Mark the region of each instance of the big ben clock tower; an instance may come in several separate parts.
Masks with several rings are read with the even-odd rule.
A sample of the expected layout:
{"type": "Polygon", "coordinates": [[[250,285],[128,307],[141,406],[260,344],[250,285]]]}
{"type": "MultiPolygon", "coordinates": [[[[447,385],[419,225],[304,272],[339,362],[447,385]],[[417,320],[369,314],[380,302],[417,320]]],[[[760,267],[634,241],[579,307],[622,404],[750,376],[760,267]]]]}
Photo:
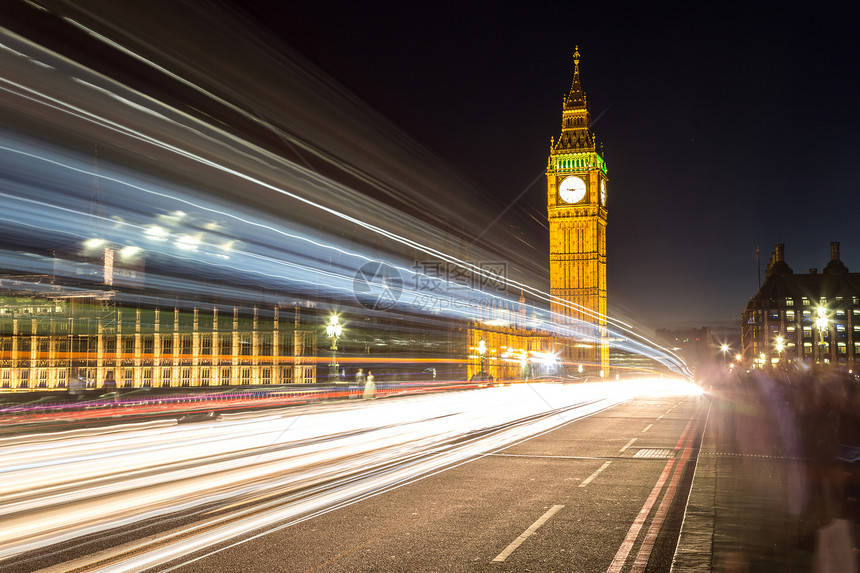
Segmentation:
{"type": "Polygon", "coordinates": [[[567,369],[582,367],[593,374],[608,377],[609,353],[606,326],[607,297],[606,272],[607,168],[590,127],[590,114],[586,97],[580,83],[579,67],[580,55],[577,48],[574,54],[574,74],[570,91],[563,101],[561,134],[558,141],[552,141],[547,165],[548,201],[548,215],[550,235],[550,293],[553,297],[551,307],[554,322],[563,327],[561,357],[567,369]]]}

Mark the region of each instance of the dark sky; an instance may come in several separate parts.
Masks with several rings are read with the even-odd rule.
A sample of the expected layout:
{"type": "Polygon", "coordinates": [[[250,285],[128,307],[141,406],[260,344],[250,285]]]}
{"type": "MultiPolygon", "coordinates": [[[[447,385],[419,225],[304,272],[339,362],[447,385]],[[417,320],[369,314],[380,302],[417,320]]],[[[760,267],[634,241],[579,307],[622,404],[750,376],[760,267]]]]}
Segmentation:
{"type": "MultiPolygon", "coordinates": [[[[469,203],[489,221],[510,207],[501,223],[517,225],[535,250],[519,254],[536,259],[547,256],[545,171],[550,137],[559,135],[562,99],[571,85],[573,48],[580,46],[582,82],[589,99],[596,136],[603,145],[609,169],[608,280],[610,315],[654,327],[693,326],[730,327],[737,333],[740,313],[757,288],[756,246],[760,244],[763,269],[775,243],[785,243],[787,263],[798,273],[828,263],[830,241],[841,241],[843,262],[853,271],[860,272],[860,168],[857,161],[860,150],[860,36],[855,29],[860,11],[853,3],[815,3],[798,10],[747,3],[704,6],[689,2],[667,7],[651,3],[507,3],[301,2],[294,0],[214,0],[243,20],[250,19],[273,32],[272,53],[287,43],[472,181],[476,190],[469,203]]],[[[261,80],[295,90],[288,73],[280,77],[261,60],[243,66],[254,83],[260,70],[273,72],[261,80]]],[[[164,29],[183,30],[192,43],[205,22],[164,20],[164,29]]],[[[205,46],[190,45],[185,59],[210,54],[205,46]]],[[[217,79],[220,62],[199,65],[217,79]]],[[[153,37],[170,51],[170,32],[153,37]]],[[[246,31],[268,41],[271,36],[251,25],[246,31]]],[[[94,4],[93,18],[106,13],[106,5],[94,4]]],[[[152,18],[181,18],[167,9],[152,18]]],[[[136,29],[129,15],[121,24],[136,29]]]]}
{"type": "MultiPolygon", "coordinates": [[[[573,46],[580,47],[582,81],[590,102],[596,135],[605,146],[610,178],[608,244],[610,312],[632,312],[651,326],[715,326],[735,321],[757,286],[756,246],[760,244],[763,268],[775,243],[785,243],[787,261],[797,273],[823,267],[829,259],[829,241],[841,241],[843,259],[851,271],[860,271],[860,167],[857,162],[860,145],[860,42],[855,27],[860,11],[850,3],[816,3],[797,10],[771,6],[683,3],[670,8],[643,2],[633,7],[594,2],[546,3],[308,3],[268,0],[248,8],[280,36],[431,149],[460,168],[487,193],[475,201],[500,210],[545,170],[549,138],[560,132],[561,102],[571,83],[573,46]]],[[[541,178],[511,212],[533,233],[546,232],[528,219],[545,217],[545,178],[541,178]]]]}

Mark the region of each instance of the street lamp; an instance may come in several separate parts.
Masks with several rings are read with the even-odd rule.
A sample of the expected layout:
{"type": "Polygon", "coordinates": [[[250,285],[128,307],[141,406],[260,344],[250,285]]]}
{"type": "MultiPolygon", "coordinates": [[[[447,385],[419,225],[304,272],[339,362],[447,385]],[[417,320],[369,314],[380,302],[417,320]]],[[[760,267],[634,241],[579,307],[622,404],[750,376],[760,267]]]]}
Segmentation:
{"type": "Polygon", "coordinates": [[[525,350],[521,350],[519,354],[520,366],[520,377],[526,381],[529,377],[529,358],[528,354],[525,350]]]}
{"type": "Polygon", "coordinates": [[[723,360],[724,366],[726,363],[726,357],[728,352],[730,348],[728,344],[724,343],[723,343],[720,348],[723,355],[723,360]]]}
{"type": "Polygon", "coordinates": [[[335,382],[337,381],[338,375],[337,377],[338,366],[336,358],[337,346],[337,341],[342,333],[342,328],[337,315],[333,314],[330,317],[329,321],[326,326],[326,332],[328,336],[332,341],[331,347],[332,353],[332,361],[330,365],[330,378],[335,382]]]}
{"type": "Polygon", "coordinates": [[[784,342],[782,337],[777,335],[775,347],[779,356],[780,360],[781,358],[781,354],[784,348],[784,342]]]}
{"type": "Polygon", "coordinates": [[[479,375],[482,379],[486,377],[485,364],[486,343],[482,338],[478,344],[478,351],[480,358],[480,371],[479,375]]]}
{"type": "Polygon", "coordinates": [[[818,307],[816,310],[817,314],[816,325],[819,331],[823,331],[827,329],[828,325],[827,311],[826,307],[818,307]]]}
{"type": "Polygon", "coordinates": [[[816,308],[817,317],[815,322],[818,332],[819,330],[819,361],[821,358],[822,347],[827,344],[824,337],[828,329],[829,321],[827,315],[827,309],[823,305],[816,308]]]}

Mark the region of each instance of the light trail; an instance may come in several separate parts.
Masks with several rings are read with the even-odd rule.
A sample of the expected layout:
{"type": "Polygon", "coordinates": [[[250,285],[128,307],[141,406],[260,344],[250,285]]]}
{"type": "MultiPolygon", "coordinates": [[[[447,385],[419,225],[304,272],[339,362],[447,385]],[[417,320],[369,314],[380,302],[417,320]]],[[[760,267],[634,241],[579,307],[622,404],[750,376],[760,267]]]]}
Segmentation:
{"type": "Polygon", "coordinates": [[[106,435],[82,430],[60,434],[21,436],[0,440],[0,477],[6,485],[0,497],[0,559],[30,558],[23,554],[61,543],[96,535],[101,542],[127,538],[122,529],[149,519],[161,520],[167,528],[177,514],[193,517],[187,531],[165,543],[151,543],[145,552],[123,557],[106,570],[137,571],[264,528],[280,527],[317,512],[329,510],[476,457],[649,392],[685,392],[687,387],[658,381],[581,385],[523,385],[375,402],[352,403],[268,413],[227,416],[220,422],[185,425],[155,423],[116,428],[106,435]]]}
{"type": "MultiPolygon", "coordinates": [[[[434,227],[267,150],[222,125],[198,118],[5,30],[2,34],[3,55],[10,60],[6,77],[0,79],[9,95],[25,99],[27,105],[46,108],[40,112],[58,114],[56,125],[79,122],[107,130],[105,137],[126,139],[167,153],[170,163],[193,162],[201,180],[210,186],[215,176],[222,191],[232,178],[242,186],[287,198],[293,204],[289,226],[240,204],[236,190],[229,190],[220,205],[174,183],[115,169],[102,159],[96,174],[82,157],[15,137],[3,149],[15,163],[25,152],[31,161],[51,164],[55,176],[31,179],[16,195],[42,197],[37,213],[21,207],[5,220],[24,235],[40,226],[61,245],[78,244],[88,239],[86,230],[110,225],[110,243],[141,251],[140,257],[160,256],[170,261],[195,260],[208,273],[241,275],[257,288],[248,288],[246,297],[259,296],[259,286],[292,292],[299,296],[342,297],[351,293],[355,271],[363,261],[382,260],[397,270],[409,284],[419,285],[431,278],[413,270],[416,255],[432,257],[485,279],[498,279],[471,261],[492,260],[494,254],[474,247],[468,259],[453,256],[442,246],[448,238],[434,227]],[[324,236],[307,227],[307,222],[319,216],[335,218],[325,226],[336,229],[338,219],[415,253],[407,259],[373,249],[342,249],[333,235],[324,236]],[[96,179],[110,205],[112,218],[100,221],[83,212],[88,178],[96,179]],[[168,220],[170,228],[159,226],[152,220],[160,214],[190,210],[197,219],[192,222],[168,220]],[[65,213],[52,216],[53,225],[44,225],[44,216],[61,204],[65,213]],[[71,214],[77,225],[71,230],[63,218],[71,214]],[[51,181],[77,181],[59,187],[51,181]],[[33,62],[40,62],[39,71],[32,70],[33,62]],[[165,233],[158,236],[150,232],[157,228],[165,233]],[[19,69],[21,79],[10,78],[19,69]],[[339,207],[350,205],[349,213],[339,207]],[[72,199],[79,201],[76,211],[72,199]]],[[[517,296],[507,297],[502,292],[526,293],[537,302],[553,301],[607,321],[610,335],[622,349],[645,354],[679,372],[686,371],[682,360],[621,321],[557,299],[521,280],[504,277],[496,292],[470,288],[462,295],[428,296],[418,288],[407,289],[392,311],[425,311],[428,303],[442,307],[443,316],[471,320],[487,306],[515,304],[517,296]]],[[[65,13],[73,8],[61,2],[55,8],[63,19],[113,50],[118,50],[168,78],[190,87],[201,96],[333,163],[337,160],[275,124],[169,68],[177,63],[161,64],[65,13]]],[[[528,310],[537,317],[535,327],[567,336],[591,325],[566,325],[533,303],[528,310]]],[[[175,277],[148,272],[147,285],[168,289],[175,277]]],[[[383,181],[364,174],[360,179],[387,190],[383,181]]],[[[210,287],[191,282],[186,290],[195,294],[210,287]]],[[[595,341],[601,338],[596,334],[576,332],[577,336],[595,341]]],[[[361,174],[349,163],[339,163],[338,168],[361,174]]],[[[110,32],[121,36],[128,31],[113,27],[110,32]]],[[[25,266],[29,261],[7,260],[25,266]]],[[[399,194],[410,205],[409,194],[399,194]]]]}
{"type": "MultiPolygon", "coordinates": [[[[146,81],[137,86],[0,27],[0,109],[8,120],[0,128],[0,195],[4,233],[0,247],[0,269],[11,274],[44,274],[69,282],[97,275],[101,268],[92,262],[109,246],[119,265],[146,264],[145,290],[118,282],[112,300],[135,308],[169,292],[177,308],[190,307],[201,297],[277,305],[287,299],[342,302],[356,318],[413,315],[429,326],[470,321],[516,302],[521,291],[527,296],[530,328],[567,337],[573,332],[546,309],[556,300],[538,286],[545,283],[545,254],[521,251],[523,243],[500,223],[473,244],[451,244],[458,231],[481,227],[482,214],[469,203],[470,189],[398,131],[295,58],[271,58],[230,29],[223,32],[248,62],[263,61],[269,74],[286,76],[291,89],[270,91],[224,67],[218,54],[205,61],[185,60],[181,47],[168,54],[148,39],[145,25],[118,26],[69,2],[45,2],[46,9],[102,45],[147,66],[146,81]],[[403,282],[391,307],[367,312],[353,301],[357,269],[375,261],[390,265],[403,282]],[[426,259],[475,276],[482,285],[430,294],[421,286],[437,278],[419,266],[426,259]],[[481,265],[498,260],[509,264],[510,273],[499,277],[481,265]],[[270,141],[271,134],[291,148],[286,152],[270,141]],[[190,99],[177,85],[196,93],[190,99]]],[[[117,547],[129,533],[145,537],[152,522],[172,533],[94,557],[111,570],[138,571],[258,531],[270,531],[402,485],[649,391],[647,383],[580,385],[528,385],[377,402],[308,407],[258,414],[224,414],[222,421],[180,425],[161,421],[99,431],[86,430],[0,439],[0,476],[7,485],[0,494],[0,557],[10,563],[49,553],[60,543],[88,548],[88,537],[117,547]]],[[[613,344],[685,372],[682,360],[621,320],[574,307],[606,321],[613,344]]],[[[32,292],[50,293],[51,285],[23,281],[32,292]]],[[[64,286],[65,295],[87,294],[87,287],[64,286]]],[[[403,358],[417,364],[424,356],[403,358]]]]}
{"type": "MultiPolygon", "coordinates": [[[[606,322],[611,343],[687,374],[683,360],[619,318],[601,315],[555,298],[538,286],[546,283],[546,254],[525,245],[503,220],[469,203],[475,191],[444,164],[295,54],[273,52],[261,38],[211,8],[184,3],[169,6],[171,15],[192,13],[213,49],[205,55],[189,37],[161,46],[164,22],[135,6],[88,8],[85,2],[33,0],[30,6],[121,64],[86,59],[85,49],[72,58],[46,38],[45,45],[0,27],[0,200],[1,204],[0,270],[5,274],[56,276],[67,298],[92,296],[86,281],[99,274],[108,247],[119,268],[145,264],[145,280],[118,278],[109,299],[138,309],[168,294],[178,313],[207,296],[221,304],[288,306],[294,301],[338,301],[356,319],[413,316],[413,327],[466,324],[516,303],[521,292],[528,296],[529,328],[563,337],[575,335],[585,342],[603,339],[598,330],[582,334],[580,325],[565,325],[547,310],[555,302],[606,322]],[[358,270],[368,263],[385,263],[402,279],[395,302],[384,310],[362,308],[354,296],[358,270]],[[437,277],[418,264],[439,261],[481,283],[430,293],[424,286],[437,277]],[[245,66],[256,66],[284,82],[268,84],[245,66]],[[483,265],[501,261],[508,265],[503,277],[483,265]]],[[[669,384],[636,382],[593,385],[525,385],[357,403],[304,406],[254,413],[224,413],[221,421],[179,425],[167,421],[0,438],[0,559],[25,565],[60,544],[89,551],[92,537],[114,548],[78,563],[81,568],[138,571],[258,532],[275,530],[416,480],[669,384]],[[150,538],[150,525],[168,533],[150,538]]],[[[419,365],[468,360],[467,350],[453,359],[404,354],[403,362],[419,365]]],[[[21,289],[50,296],[53,285],[22,277],[21,289]]],[[[171,406],[140,403],[127,410],[143,413],[171,406]]],[[[319,356],[302,356],[303,364],[327,360],[319,356]]],[[[359,366],[371,357],[343,359],[359,366]]]]}

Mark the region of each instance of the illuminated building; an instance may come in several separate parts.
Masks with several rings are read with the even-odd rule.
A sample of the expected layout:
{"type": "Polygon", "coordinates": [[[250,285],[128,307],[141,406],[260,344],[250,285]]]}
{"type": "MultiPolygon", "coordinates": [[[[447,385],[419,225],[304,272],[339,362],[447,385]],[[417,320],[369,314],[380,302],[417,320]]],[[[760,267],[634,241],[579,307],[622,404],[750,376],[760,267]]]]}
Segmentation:
{"type": "Polygon", "coordinates": [[[486,309],[481,319],[473,322],[467,331],[469,355],[467,366],[468,380],[482,372],[491,375],[494,381],[513,380],[522,380],[558,374],[555,354],[556,338],[547,332],[530,327],[527,316],[527,308],[525,299],[522,292],[518,303],[508,303],[486,309]]]}
{"type": "Polygon", "coordinates": [[[550,234],[550,294],[555,298],[550,306],[555,322],[568,328],[573,335],[562,350],[561,359],[570,366],[584,364],[593,371],[600,370],[608,377],[609,351],[606,328],[607,296],[606,272],[607,168],[590,127],[590,114],[586,96],[580,84],[579,66],[580,56],[578,48],[574,54],[574,74],[570,91],[563,101],[561,134],[558,141],[552,140],[547,168],[548,198],[548,214],[550,234]]]}
{"type": "Polygon", "coordinates": [[[315,382],[316,331],[304,322],[299,305],[288,304],[262,308],[200,302],[188,308],[177,308],[175,299],[147,296],[145,305],[119,305],[114,299],[114,291],[93,289],[78,290],[5,278],[0,281],[4,295],[0,302],[0,392],[66,389],[181,387],[274,384],[315,382]]]}
{"type": "Polygon", "coordinates": [[[801,361],[820,364],[834,364],[853,370],[860,351],[860,273],[851,273],[840,259],[839,242],[832,242],[830,246],[831,259],[821,272],[812,268],[808,274],[795,274],[784,260],[784,244],[777,244],[767,267],[764,282],[756,295],[750,299],[742,315],[742,357],[746,367],[801,361]]]}

